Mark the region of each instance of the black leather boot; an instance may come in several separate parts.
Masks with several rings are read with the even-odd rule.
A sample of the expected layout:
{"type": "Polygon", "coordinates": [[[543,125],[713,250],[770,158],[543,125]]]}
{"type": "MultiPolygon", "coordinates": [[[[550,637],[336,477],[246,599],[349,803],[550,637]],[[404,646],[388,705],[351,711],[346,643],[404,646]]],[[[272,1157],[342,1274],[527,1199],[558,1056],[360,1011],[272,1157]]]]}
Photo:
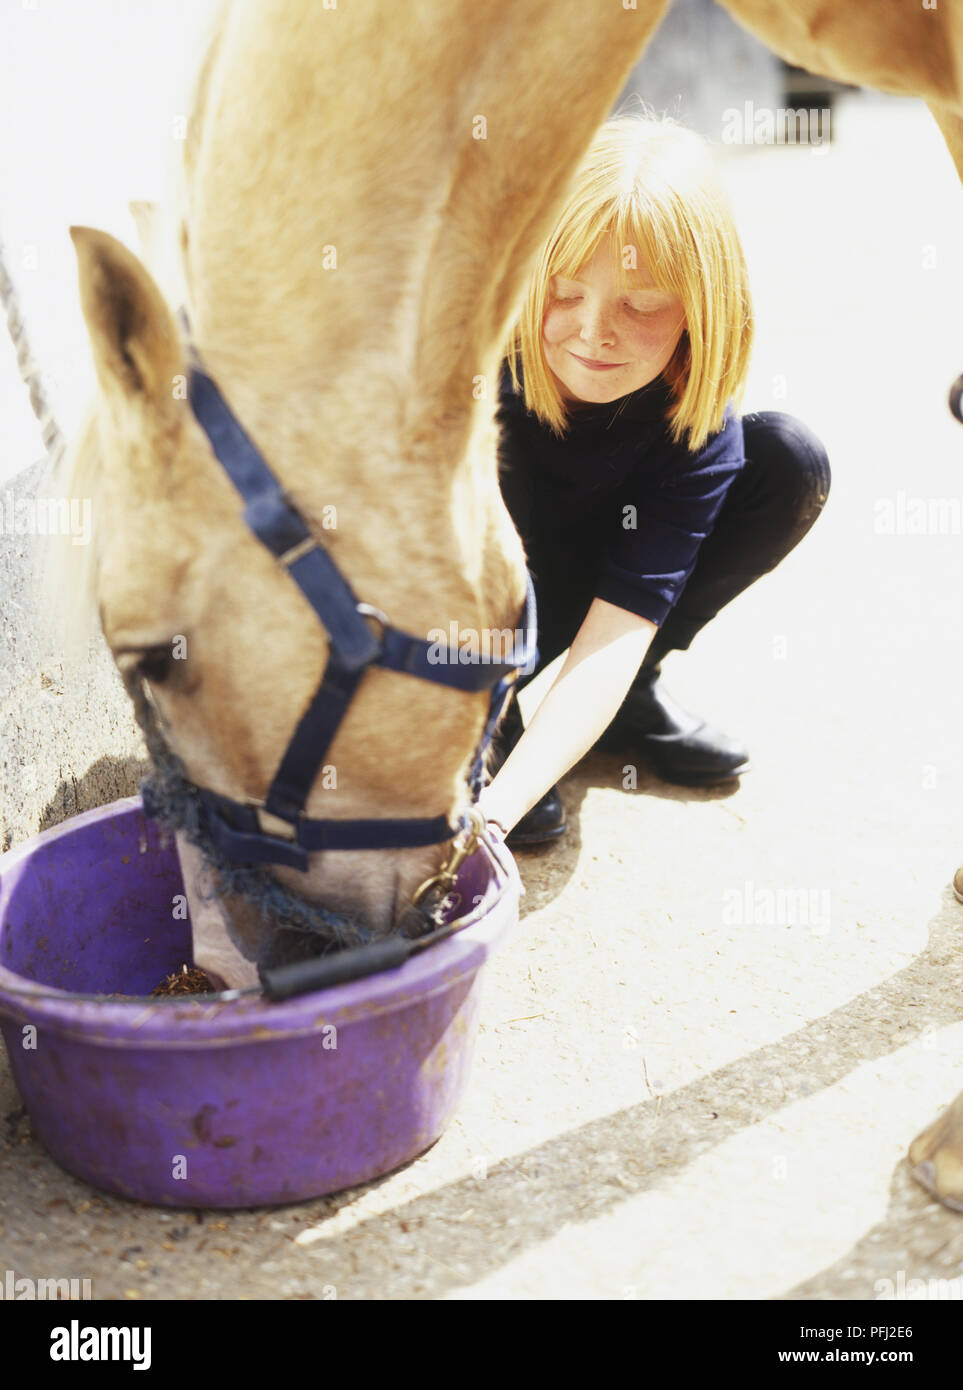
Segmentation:
{"type": "MultiPolygon", "coordinates": [[[[567,831],[567,822],[557,785],[553,786],[516,824],[507,835],[506,842],[510,848],[527,847],[556,839],[567,831]]],[[[488,763],[493,778],[503,765],[512,749],[518,743],[524,729],[517,700],[513,694],[505,714],[493,738],[488,763]]]]}
{"type": "Polygon", "coordinates": [[[644,759],[663,780],[676,784],[695,786],[712,785],[738,776],[749,769],[749,754],[735,740],[682,709],[666,692],[660,680],[660,663],[648,665],[643,663],[622,705],[595,747],[603,751],[630,752],[644,759]]]}

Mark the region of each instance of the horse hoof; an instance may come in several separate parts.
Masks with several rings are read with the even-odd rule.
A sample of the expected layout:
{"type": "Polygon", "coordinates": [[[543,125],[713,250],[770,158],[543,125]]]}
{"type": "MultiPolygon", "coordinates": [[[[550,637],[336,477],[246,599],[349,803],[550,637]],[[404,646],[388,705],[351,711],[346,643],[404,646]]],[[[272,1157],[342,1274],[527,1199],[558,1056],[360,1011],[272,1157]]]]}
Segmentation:
{"type": "Polygon", "coordinates": [[[912,1175],[931,1195],[952,1210],[963,1212],[963,1094],[947,1108],[933,1124],[917,1136],[910,1147],[908,1156],[912,1175]]]}
{"type": "Polygon", "coordinates": [[[953,880],[953,889],[955,896],[959,902],[963,903],[963,864],[956,871],[953,880]]]}

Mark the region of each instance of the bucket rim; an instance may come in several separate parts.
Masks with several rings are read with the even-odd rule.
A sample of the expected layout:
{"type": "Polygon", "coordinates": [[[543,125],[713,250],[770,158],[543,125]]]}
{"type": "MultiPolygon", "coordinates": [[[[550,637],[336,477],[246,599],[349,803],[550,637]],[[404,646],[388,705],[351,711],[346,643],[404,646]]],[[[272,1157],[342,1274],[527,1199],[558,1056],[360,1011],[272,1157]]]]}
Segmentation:
{"type": "MultiPolygon", "coordinates": [[[[524,891],[512,855],[503,845],[510,871],[482,844],[495,896],[474,910],[479,919],[423,952],[416,953],[399,968],[274,1003],[260,994],[222,1002],[215,996],[89,1000],[69,990],[38,984],[0,964],[0,1019],[43,1027],[88,1044],[137,1049],[193,1049],[245,1045],[317,1033],[332,1025],[342,1028],[408,1007],[455,988],[460,980],[475,975],[508,931],[517,924],[520,893],[524,891]]],[[[138,816],[146,823],[139,793],[92,809],[28,838],[0,856],[0,938],[2,934],[10,878],[17,880],[37,850],[103,821],[122,821],[138,816]]]]}

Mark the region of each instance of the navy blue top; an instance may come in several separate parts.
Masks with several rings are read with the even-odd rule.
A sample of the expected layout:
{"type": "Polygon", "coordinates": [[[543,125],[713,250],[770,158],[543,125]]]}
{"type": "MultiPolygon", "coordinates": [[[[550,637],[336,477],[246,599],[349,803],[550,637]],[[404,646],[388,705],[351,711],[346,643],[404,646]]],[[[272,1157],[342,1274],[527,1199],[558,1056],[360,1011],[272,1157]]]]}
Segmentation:
{"type": "Polygon", "coordinates": [[[710,534],[728,490],[745,461],[742,421],[729,402],[722,427],[697,453],[670,441],[666,417],[672,402],[669,388],[661,376],[644,388],[605,405],[574,405],[566,434],[560,440],[525,407],[523,395],[514,392],[507,362],[502,364],[498,411],[502,492],[522,536],[536,582],[541,554],[568,555],[594,570],[594,595],[660,625],[673,607],[693,569],[701,543],[710,534]]]}

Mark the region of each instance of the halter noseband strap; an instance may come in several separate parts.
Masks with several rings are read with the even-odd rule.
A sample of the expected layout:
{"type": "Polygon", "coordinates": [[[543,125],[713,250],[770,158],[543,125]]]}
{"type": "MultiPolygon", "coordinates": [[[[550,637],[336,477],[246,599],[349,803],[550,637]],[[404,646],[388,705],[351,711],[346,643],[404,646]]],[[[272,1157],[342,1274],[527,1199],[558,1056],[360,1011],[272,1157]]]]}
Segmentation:
{"type": "MultiPolygon", "coordinates": [[[[245,502],[244,519],[253,533],[283,565],[315,611],[329,637],[329,654],[322,681],[291,737],[264,802],[240,802],[203,787],[196,788],[213,839],[230,859],[253,863],[277,863],[307,871],[309,851],[408,848],[443,842],[458,833],[443,814],[434,818],[337,820],[309,818],[303,814],[305,803],[341,721],[368,667],[377,666],[472,693],[493,686],[488,716],[468,778],[474,801],[481,791],[484,755],[518,674],[529,674],[538,662],[535,595],[530,573],[521,623],[525,634],[520,650],[497,662],[481,656],[470,664],[459,664],[457,651],[439,662],[436,645],[392,627],[384,613],[359,600],[332,558],[288,496],[192,349],[187,396],[216,456],[245,502]],[[367,625],[369,617],[379,624],[378,634],[367,625]]],[[[179,315],[189,336],[189,325],[183,309],[179,315]]]]}

